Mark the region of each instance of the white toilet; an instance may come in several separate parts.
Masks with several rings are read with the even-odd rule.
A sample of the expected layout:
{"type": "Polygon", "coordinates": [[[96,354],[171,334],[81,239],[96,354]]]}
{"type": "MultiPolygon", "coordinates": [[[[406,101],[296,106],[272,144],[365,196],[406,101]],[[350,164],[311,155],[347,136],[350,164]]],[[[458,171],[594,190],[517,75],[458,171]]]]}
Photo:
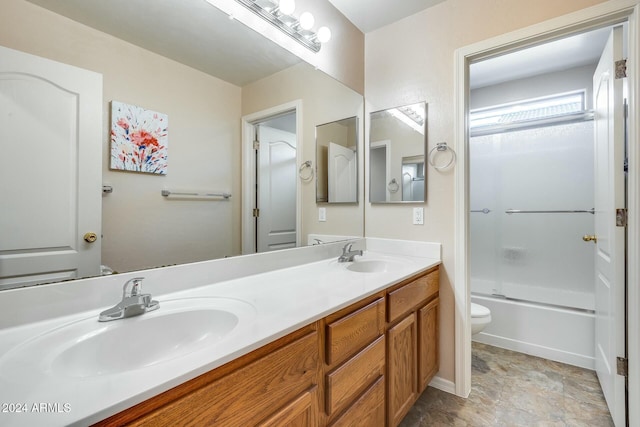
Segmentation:
{"type": "Polygon", "coordinates": [[[486,307],[475,303],[471,303],[471,328],[472,336],[482,331],[491,321],[491,311],[486,307]]]}

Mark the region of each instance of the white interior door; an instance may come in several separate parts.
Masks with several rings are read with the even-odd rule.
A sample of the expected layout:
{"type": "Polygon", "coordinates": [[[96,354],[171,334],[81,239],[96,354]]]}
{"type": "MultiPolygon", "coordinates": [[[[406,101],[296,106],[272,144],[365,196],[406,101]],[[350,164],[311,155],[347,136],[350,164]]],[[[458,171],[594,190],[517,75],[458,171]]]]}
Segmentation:
{"type": "Polygon", "coordinates": [[[615,77],[615,61],[622,59],[622,27],[613,29],[593,77],[595,120],[595,222],[596,250],[595,271],[596,281],[596,329],[595,343],[596,371],[613,419],[616,426],[625,426],[625,378],[616,374],[616,358],[625,356],[625,315],[624,250],[625,228],[616,226],[616,208],[625,208],[624,187],[624,153],[623,80],[615,77]]]}
{"type": "Polygon", "coordinates": [[[261,252],[296,247],[297,178],[296,157],[296,135],[292,133],[262,125],[258,125],[258,138],[259,142],[257,183],[258,187],[257,205],[259,212],[257,219],[257,252],[261,252]]]}
{"type": "Polygon", "coordinates": [[[329,202],[354,202],[358,199],[356,195],[357,190],[356,185],[356,158],[355,153],[352,149],[330,142],[328,150],[328,162],[329,166],[328,177],[329,194],[328,197],[329,202]]]}
{"type": "Polygon", "coordinates": [[[0,48],[0,289],[100,274],[101,193],[102,165],[101,157],[102,105],[102,75],[6,48],[0,48]],[[83,239],[84,233],[95,233],[98,239],[90,244],[83,239]]]}

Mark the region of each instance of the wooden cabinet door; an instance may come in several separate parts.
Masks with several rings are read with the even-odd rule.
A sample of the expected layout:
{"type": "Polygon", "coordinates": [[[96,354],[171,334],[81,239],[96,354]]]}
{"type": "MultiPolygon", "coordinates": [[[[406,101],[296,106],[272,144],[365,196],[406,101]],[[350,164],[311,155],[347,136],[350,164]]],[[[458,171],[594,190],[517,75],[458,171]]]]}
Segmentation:
{"type": "Polygon", "coordinates": [[[413,404],[418,395],[417,376],[417,329],[416,314],[412,313],[395,326],[388,330],[388,396],[388,426],[397,426],[413,404]]]}
{"type": "Polygon", "coordinates": [[[418,336],[419,340],[418,347],[418,363],[419,385],[419,394],[423,391],[439,369],[439,350],[438,346],[439,340],[439,299],[437,298],[418,311],[418,336]]]}
{"type": "Polygon", "coordinates": [[[317,403],[317,387],[313,387],[305,392],[258,425],[260,427],[317,427],[317,414],[318,410],[317,403]]]}

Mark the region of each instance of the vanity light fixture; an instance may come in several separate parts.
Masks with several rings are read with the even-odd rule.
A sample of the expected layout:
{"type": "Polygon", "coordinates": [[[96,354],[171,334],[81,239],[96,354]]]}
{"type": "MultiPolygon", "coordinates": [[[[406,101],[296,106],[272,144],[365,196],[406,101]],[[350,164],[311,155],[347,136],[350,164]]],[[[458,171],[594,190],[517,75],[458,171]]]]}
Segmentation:
{"type": "Polygon", "coordinates": [[[298,19],[292,15],[295,10],[295,0],[235,0],[288,35],[301,44],[314,52],[319,52],[322,44],[330,40],[331,36],[331,32],[329,28],[325,26],[320,27],[316,33],[312,29],[316,20],[310,12],[303,12],[298,19]]]}
{"type": "Polygon", "coordinates": [[[424,135],[424,125],[426,118],[426,113],[423,105],[419,103],[411,105],[389,109],[388,111],[391,115],[404,123],[419,133],[424,135]]]}

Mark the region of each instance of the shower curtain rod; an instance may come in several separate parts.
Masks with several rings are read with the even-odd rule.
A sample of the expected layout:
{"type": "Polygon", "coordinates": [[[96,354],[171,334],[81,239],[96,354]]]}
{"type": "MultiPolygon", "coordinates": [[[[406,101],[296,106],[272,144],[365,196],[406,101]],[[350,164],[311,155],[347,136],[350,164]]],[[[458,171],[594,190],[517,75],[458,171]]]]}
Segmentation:
{"type": "Polygon", "coordinates": [[[524,213],[586,213],[595,214],[595,209],[585,210],[522,210],[509,209],[505,210],[505,214],[524,213]]]}

